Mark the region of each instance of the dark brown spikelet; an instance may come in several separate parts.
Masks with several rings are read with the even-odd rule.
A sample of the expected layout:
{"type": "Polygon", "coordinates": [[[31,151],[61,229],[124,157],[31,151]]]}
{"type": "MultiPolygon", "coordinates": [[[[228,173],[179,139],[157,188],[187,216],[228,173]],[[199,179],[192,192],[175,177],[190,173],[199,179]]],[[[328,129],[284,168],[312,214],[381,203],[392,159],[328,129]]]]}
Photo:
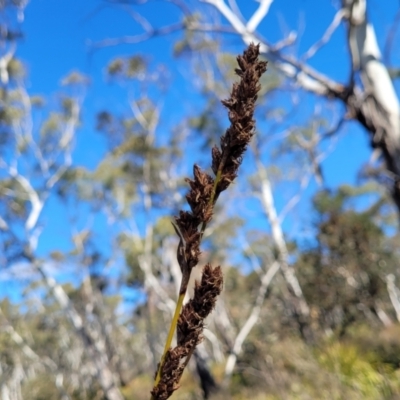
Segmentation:
{"type": "Polygon", "coordinates": [[[211,220],[212,214],[212,204],[210,204],[210,200],[212,196],[214,183],[214,179],[209,175],[201,170],[197,165],[194,165],[193,172],[194,176],[194,180],[188,179],[187,177],[186,181],[190,184],[191,189],[186,196],[188,202],[194,215],[198,217],[201,221],[207,223],[211,220]]]}
{"type": "Polygon", "coordinates": [[[212,268],[211,264],[206,264],[203,270],[202,278],[200,284],[196,283],[194,295],[193,300],[188,304],[193,303],[193,308],[194,312],[204,319],[209,315],[214,308],[217,298],[221,292],[223,284],[223,278],[222,271],[220,267],[212,268]]]}
{"type": "Polygon", "coordinates": [[[182,345],[190,343],[190,345],[196,341],[201,341],[200,333],[202,332],[203,326],[203,322],[215,307],[216,300],[222,289],[223,283],[223,277],[221,267],[212,268],[210,264],[204,265],[201,282],[196,284],[193,298],[184,306],[178,322],[178,326],[177,339],[178,345],[182,345]]]}
{"type": "MultiPolygon", "coordinates": [[[[221,148],[216,147],[212,148],[212,169],[216,177],[215,179],[203,171],[195,164],[193,170],[193,179],[186,179],[190,186],[190,191],[186,196],[191,212],[180,212],[179,216],[175,218],[176,223],[185,242],[185,248],[181,249],[181,255],[178,259],[183,273],[189,275],[192,268],[197,265],[200,252],[200,241],[205,228],[212,218],[215,203],[220,193],[227,188],[236,177],[238,169],[242,161],[242,157],[254,133],[255,123],[253,118],[257,94],[260,89],[259,79],[266,70],[267,62],[258,60],[259,52],[259,45],[250,44],[241,57],[237,57],[239,68],[235,70],[240,79],[239,83],[234,83],[230,98],[221,102],[229,109],[228,115],[231,124],[221,139],[221,148]],[[200,223],[202,226],[198,233],[200,223]]],[[[181,293],[185,293],[188,280],[187,276],[182,280],[181,293]]]]}
{"type": "Polygon", "coordinates": [[[178,321],[177,338],[177,346],[167,352],[162,368],[161,379],[157,386],[155,386],[151,392],[155,400],[164,400],[170,397],[174,391],[179,388],[179,382],[188,360],[195,348],[202,340],[202,334],[204,325],[204,321],[215,307],[217,297],[222,292],[223,280],[222,272],[220,267],[213,268],[209,263],[204,267],[201,282],[196,284],[194,296],[183,308],[178,321]]]}
{"type": "Polygon", "coordinates": [[[212,170],[216,175],[220,174],[221,178],[217,185],[215,196],[215,201],[221,192],[227,188],[237,175],[237,171],[242,161],[242,157],[254,133],[255,125],[254,115],[255,103],[257,99],[257,94],[261,87],[259,80],[262,75],[266,70],[267,66],[267,62],[258,60],[259,52],[259,45],[250,44],[248,48],[244,51],[243,55],[237,57],[239,68],[234,71],[241,77],[240,82],[233,85],[230,98],[222,101],[223,105],[228,108],[228,116],[231,123],[225,134],[221,138],[221,149],[214,147],[212,150],[212,170]]]}

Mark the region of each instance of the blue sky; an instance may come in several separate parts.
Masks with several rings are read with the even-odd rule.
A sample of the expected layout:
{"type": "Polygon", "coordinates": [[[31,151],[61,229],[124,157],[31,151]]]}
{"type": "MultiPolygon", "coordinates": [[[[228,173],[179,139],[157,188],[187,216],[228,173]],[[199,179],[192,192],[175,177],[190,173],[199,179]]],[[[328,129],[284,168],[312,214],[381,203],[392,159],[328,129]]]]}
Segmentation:
{"type": "MultiPolygon", "coordinates": [[[[169,69],[173,83],[166,97],[163,115],[165,126],[171,126],[177,123],[183,115],[193,111],[202,100],[184,74],[188,65],[184,61],[175,59],[172,55],[173,41],[180,37],[179,33],[137,44],[104,48],[90,54],[90,43],[108,38],[141,33],[141,29],[123,9],[109,6],[99,0],[31,0],[26,9],[24,22],[21,27],[25,38],[19,43],[17,54],[28,66],[27,88],[31,94],[41,94],[47,97],[57,92],[61,79],[74,69],[89,75],[91,79],[83,109],[83,124],[78,133],[74,162],[94,169],[105,150],[104,139],[95,132],[95,115],[105,108],[120,114],[128,109],[126,91],[117,85],[106,82],[104,70],[107,63],[117,56],[139,54],[144,55],[154,66],[162,62],[169,69]]],[[[279,41],[292,30],[299,31],[299,40],[295,47],[298,54],[302,54],[321,36],[332,19],[335,11],[334,1],[308,0],[274,0],[268,15],[259,27],[259,31],[271,44],[279,41]]],[[[354,183],[360,165],[368,160],[370,153],[367,136],[354,122],[346,126],[346,135],[339,141],[334,153],[324,162],[323,166],[328,185],[334,187],[342,183],[354,183]]],[[[349,62],[344,28],[339,28],[333,36],[330,44],[322,49],[310,62],[316,69],[342,82],[346,82],[349,71],[349,62]]],[[[376,30],[379,44],[383,47],[389,28],[399,7],[396,0],[369,0],[369,13],[376,30]]],[[[67,216],[62,213],[62,207],[55,201],[51,201],[44,216],[46,225],[39,250],[44,253],[53,247],[53,238],[70,234],[69,228],[64,228],[67,216]],[[57,224],[51,223],[57,214],[57,224]]],[[[179,14],[171,4],[156,1],[137,8],[155,27],[178,20],[179,14]]],[[[237,53],[242,52],[243,44],[237,36],[227,36],[225,42],[226,48],[237,53]]],[[[243,0],[238,2],[245,18],[249,17],[259,4],[255,1],[243,0]]],[[[315,106],[306,96],[300,106],[306,114],[315,106]]],[[[284,228],[290,231],[293,220],[289,219],[284,228]]],[[[203,12],[215,12],[211,7],[202,7],[203,12]]],[[[283,198],[277,195],[278,208],[282,206],[283,198]]],[[[188,1],[189,6],[198,5],[198,1],[188,1]]],[[[315,188],[312,184],[310,195],[315,188]]]]}
{"type": "MultiPolygon", "coordinates": [[[[101,152],[101,145],[98,135],[94,135],[94,117],[99,110],[113,108],[117,113],[127,109],[126,93],[117,86],[105,82],[104,67],[112,58],[121,55],[143,54],[154,63],[163,63],[170,69],[174,84],[169,91],[170,103],[166,102],[165,115],[170,115],[169,108],[176,100],[187,106],[188,101],[182,101],[184,97],[189,96],[195,101],[195,92],[191,87],[190,82],[184,80],[181,75],[184,65],[173,58],[171,52],[174,41],[181,34],[176,34],[134,45],[124,45],[101,49],[89,55],[90,43],[107,38],[140,33],[141,29],[123,9],[109,6],[98,0],[31,0],[26,10],[24,22],[22,26],[25,37],[18,47],[18,55],[27,63],[29,74],[27,81],[30,92],[48,95],[57,91],[61,78],[72,70],[77,69],[91,77],[92,84],[89,88],[85,102],[84,113],[84,126],[81,130],[75,155],[77,162],[81,160],[94,168],[101,152]],[[86,146],[86,143],[97,143],[96,146],[86,146]]],[[[278,41],[291,30],[299,31],[299,40],[296,46],[299,55],[320,37],[331,20],[335,9],[330,1],[310,0],[274,0],[269,13],[258,29],[271,43],[278,41]]],[[[344,29],[339,28],[333,36],[330,44],[322,49],[310,62],[315,68],[336,79],[345,82],[349,71],[344,29]]],[[[369,0],[370,13],[382,48],[388,29],[398,7],[397,1],[393,0],[381,1],[369,0]]],[[[158,1],[136,8],[156,26],[178,20],[179,15],[172,5],[158,1]]],[[[355,132],[344,145],[360,150],[360,139],[366,151],[353,161],[357,164],[365,157],[369,150],[365,148],[366,141],[355,127],[355,132]]],[[[253,13],[259,3],[247,0],[238,2],[246,19],[253,13]]],[[[227,38],[226,42],[231,51],[240,52],[243,47],[239,38],[233,36],[227,38]]],[[[331,176],[331,180],[343,174],[341,170],[331,176]]],[[[197,0],[188,4],[198,4],[197,0]]],[[[326,172],[334,170],[329,167],[326,172]]],[[[206,7],[202,10],[212,10],[206,7]]]]}
{"type": "MultiPolygon", "coordinates": [[[[133,45],[124,45],[100,50],[91,58],[88,53],[89,43],[107,38],[142,33],[141,29],[123,9],[114,6],[100,7],[108,3],[97,0],[57,0],[31,0],[25,12],[25,20],[22,26],[25,38],[19,45],[18,54],[25,60],[29,67],[29,82],[33,91],[48,93],[56,89],[61,77],[73,69],[78,69],[93,77],[93,86],[90,95],[94,97],[101,97],[92,106],[100,105],[104,96],[103,69],[106,63],[115,55],[140,53],[149,55],[155,62],[162,62],[173,68],[176,62],[170,53],[174,41],[180,34],[172,35],[133,45]]],[[[259,31],[273,44],[292,30],[299,31],[298,50],[300,54],[319,38],[332,19],[335,9],[332,5],[333,1],[307,0],[275,0],[265,20],[260,24],[259,31]]],[[[334,35],[331,43],[320,51],[312,60],[312,65],[336,79],[345,80],[348,69],[348,59],[336,59],[337,56],[346,54],[345,32],[340,28],[334,35]]],[[[394,0],[379,1],[369,0],[369,13],[377,33],[379,44],[383,47],[390,25],[398,9],[398,2],[394,0]]],[[[178,20],[179,14],[171,4],[156,1],[136,8],[156,26],[178,20]]],[[[247,0],[238,2],[245,17],[250,16],[258,4],[256,1],[247,0]]],[[[241,41],[232,37],[231,44],[238,51],[241,41]]],[[[210,7],[203,7],[203,11],[214,10],[210,7]]],[[[197,1],[188,1],[198,6],[197,1]]]]}

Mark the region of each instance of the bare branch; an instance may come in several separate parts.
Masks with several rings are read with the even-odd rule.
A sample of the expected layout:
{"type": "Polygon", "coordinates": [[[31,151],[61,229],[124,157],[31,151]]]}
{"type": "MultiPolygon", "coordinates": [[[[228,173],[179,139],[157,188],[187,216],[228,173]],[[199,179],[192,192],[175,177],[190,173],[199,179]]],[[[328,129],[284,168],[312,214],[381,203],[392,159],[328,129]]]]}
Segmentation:
{"type": "Polygon", "coordinates": [[[9,227],[6,221],[0,216],[0,230],[6,231],[9,230],[9,227]]]}
{"type": "Polygon", "coordinates": [[[277,52],[281,50],[286,47],[291,46],[297,39],[297,34],[295,31],[291,31],[288,36],[275,44],[276,45],[271,46],[271,50],[275,52],[277,52]]]}
{"type": "Polygon", "coordinates": [[[246,25],[247,30],[249,33],[253,33],[257,28],[260,23],[265,17],[266,16],[273,1],[274,0],[257,0],[260,4],[258,8],[249,20],[246,25]]]}
{"type": "Polygon", "coordinates": [[[331,23],[328,27],[323,35],[316,43],[311,46],[307,52],[303,55],[302,60],[304,61],[314,56],[317,51],[326,44],[328,43],[332,35],[335,31],[344,18],[348,16],[348,10],[341,8],[335,15],[331,23]]]}
{"type": "Polygon", "coordinates": [[[8,66],[11,61],[13,58],[16,50],[16,46],[15,42],[13,42],[10,47],[9,51],[1,57],[0,58],[0,81],[4,86],[8,84],[9,80],[8,66]]]}
{"type": "Polygon", "coordinates": [[[159,28],[155,28],[142,34],[131,36],[125,36],[118,38],[113,38],[105,39],[94,43],[88,42],[90,49],[96,49],[105,47],[116,46],[122,44],[134,44],[138,43],[157,37],[170,34],[184,29],[185,25],[184,23],[177,23],[159,28]]]}
{"type": "Polygon", "coordinates": [[[181,22],[159,28],[155,28],[142,34],[125,36],[117,38],[111,38],[92,43],[88,41],[89,49],[94,50],[105,47],[116,46],[122,44],[137,44],[157,37],[164,36],[186,29],[193,31],[206,32],[219,32],[223,33],[236,34],[235,30],[228,26],[217,26],[210,24],[199,24],[194,22],[186,23],[188,22],[181,23],[181,22]]]}
{"type": "Polygon", "coordinates": [[[224,360],[224,355],[223,353],[221,344],[219,340],[215,334],[210,330],[206,328],[204,328],[203,333],[205,338],[211,343],[214,357],[217,362],[223,362],[224,360]]]}
{"type": "Polygon", "coordinates": [[[400,290],[396,287],[395,282],[395,277],[393,274],[389,274],[386,278],[386,281],[388,293],[394,309],[395,311],[398,322],[400,322],[400,290]]]}
{"type": "MultiPolygon", "coordinates": [[[[161,285],[159,281],[155,276],[152,271],[151,264],[151,253],[149,256],[149,248],[150,244],[148,240],[147,244],[143,242],[138,233],[138,229],[134,220],[130,222],[132,233],[132,239],[138,249],[141,249],[142,255],[138,257],[139,266],[143,272],[145,277],[145,287],[146,291],[152,290],[161,300],[158,304],[158,307],[169,314],[172,314],[175,308],[176,303],[172,300],[168,294],[161,285]]],[[[151,226],[146,227],[147,235],[150,235],[149,230],[151,226]]]]}
{"type": "Polygon", "coordinates": [[[72,108],[71,111],[71,116],[68,120],[64,131],[61,137],[60,142],[60,149],[63,150],[67,148],[71,143],[74,136],[75,130],[76,127],[79,120],[79,117],[80,107],[78,102],[73,102],[72,108]]]}
{"type": "Polygon", "coordinates": [[[274,277],[280,268],[279,262],[274,262],[263,276],[261,279],[261,283],[255,303],[249,316],[241,329],[234,342],[234,344],[225,366],[225,384],[228,383],[232,375],[237,359],[241,352],[243,343],[258,320],[267,290],[274,277]]]}
{"type": "Polygon", "coordinates": [[[18,173],[15,167],[10,166],[9,169],[10,176],[14,178],[22,187],[26,192],[28,196],[31,203],[31,211],[25,224],[26,231],[31,231],[35,227],[43,207],[43,202],[40,198],[37,192],[31,185],[29,181],[23,176],[18,173]]]}
{"type": "Polygon", "coordinates": [[[328,138],[334,135],[339,132],[343,125],[348,119],[347,120],[346,116],[342,116],[338,121],[332,128],[327,131],[320,134],[323,140],[324,139],[328,138]]]}
{"type": "Polygon", "coordinates": [[[22,102],[24,109],[24,126],[19,127],[14,124],[14,131],[22,130],[20,134],[25,136],[39,164],[43,174],[47,175],[49,168],[49,164],[47,160],[43,156],[42,152],[40,148],[37,144],[33,137],[32,107],[31,100],[24,86],[20,84],[18,89],[21,96],[22,102]]]}
{"type": "Polygon", "coordinates": [[[385,327],[389,327],[393,325],[393,323],[391,319],[384,310],[381,303],[383,303],[379,300],[377,300],[376,299],[374,309],[375,307],[376,314],[382,323],[385,327]]]}
{"type": "MultiPolygon", "coordinates": [[[[275,63],[276,67],[288,77],[293,79],[304,89],[319,95],[339,95],[344,90],[344,86],[317,72],[310,67],[301,63],[293,58],[282,54],[264,41],[260,44],[260,50],[270,61],[275,63]]],[[[252,42],[259,42],[262,40],[253,33],[248,31],[246,26],[239,18],[222,0],[198,0],[212,5],[219,10],[221,14],[225,17],[237,33],[241,36],[243,41],[248,45],[252,42]]]]}
{"type": "Polygon", "coordinates": [[[233,348],[234,338],[237,336],[236,329],[229,316],[226,306],[225,307],[223,296],[217,304],[216,308],[216,312],[212,318],[222,337],[228,348],[233,348]]]}
{"type": "Polygon", "coordinates": [[[229,4],[229,5],[233,11],[241,20],[242,21],[244,21],[244,18],[242,14],[236,1],[237,0],[228,0],[229,4]]]}
{"type": "Polygon", "coordinates": [[[280,213],[278,217],[278,220],[281,225],[288,214],[297,205],[300,200],[310,181],[312,176],[312,173],[307,173],[305,174],[304,174],[300,182],[300,187],[299,192],[292,197],[287,203],[280,213]]]}
{"type": "Polygon", "coordinates": [[[284,277],[296,298],[298,299],[299,311],[303,316],[309,316],[309,308],[306,302],[301,288],[293,269],[290,267],[288,262],[289,254],[286,244],[281,226],[277,215],[272,193],[271,186],[265,167],[260,163],[258,163],[259,174],[261,182],[261,193],[260,195],[264,210],[270,223],[272,232],[272,236],[279,253],[279,261],[284,277]]]}
{"type": "Polygon", "coordinates": [[[126,10],[127,13],[131,15],[131,16],[137,23],[141,25],[145,32],[150,32],[154,29],[153,28],[149,21],[142,15],[131,8],[124,5],[121,6],[126,10]]]}

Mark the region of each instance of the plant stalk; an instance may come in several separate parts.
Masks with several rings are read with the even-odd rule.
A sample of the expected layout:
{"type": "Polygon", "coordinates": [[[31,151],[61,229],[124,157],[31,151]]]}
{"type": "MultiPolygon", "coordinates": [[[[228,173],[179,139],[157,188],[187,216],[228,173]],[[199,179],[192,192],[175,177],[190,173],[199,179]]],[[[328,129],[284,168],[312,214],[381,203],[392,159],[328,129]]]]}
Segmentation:
{"type": "MultiPolygon", "coordinates": [[[[179,316],[182,310],[183,304],[187,289],[187,284],[184,292],[180,292],[172,320],[170,326],[167,338],[157,372],[154,382],[154,386],[157,386],[161,378],[161,374],[167,351],[170,349],[175,331],[178,323],[179,316]]],[[[216,178],[215,179],[212,193],[209,201],[209,205],[213,204],[214,202],[217,186],[221,178],[223,166],[225,159],[224,157],[221,161],[216,178]]],[[[207,225],[207,224],[203,221],[200,232],[202,238],[207,225]]],[[[185,366],[189,362],[191,354],[190,354],[185,362],[185,366]]],[[[152,394],[151,400],[156,400],[152,394]]],[[[190,277],[191,270],[189,270],[189,279],[190,277]]],[[[183,283],[184,278],[182,278],[183,283]]]]}

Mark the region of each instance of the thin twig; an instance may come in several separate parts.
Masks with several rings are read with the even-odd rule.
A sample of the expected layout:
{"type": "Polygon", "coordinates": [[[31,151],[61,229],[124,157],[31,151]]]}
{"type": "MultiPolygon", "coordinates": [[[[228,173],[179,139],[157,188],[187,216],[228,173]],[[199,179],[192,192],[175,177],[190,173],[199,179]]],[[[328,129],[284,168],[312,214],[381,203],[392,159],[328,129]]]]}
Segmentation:
{"type": "Polygon", "coordinates": [[[332,21],[321,38],[309,48],[302,58],[303,61],[307,60],[315,55],[318,50],[326,44],[328,43],[332,36],[335,31],[343,19],[348,16],[348,11],[342,7],[335,15],[332,21]]]}

